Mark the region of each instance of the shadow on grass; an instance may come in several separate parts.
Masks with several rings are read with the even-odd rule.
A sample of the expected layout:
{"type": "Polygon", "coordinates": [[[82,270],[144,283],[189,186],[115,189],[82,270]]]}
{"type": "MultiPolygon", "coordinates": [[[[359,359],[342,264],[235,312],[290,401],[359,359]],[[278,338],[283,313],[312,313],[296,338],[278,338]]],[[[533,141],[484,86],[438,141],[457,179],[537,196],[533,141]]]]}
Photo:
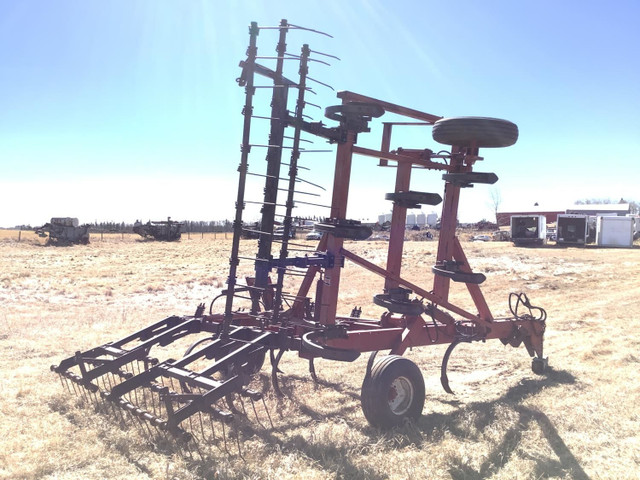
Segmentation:
{"type": "MultiPolygon", "coordinates": [[[[357,416],[360,406],[358,388],[344,383],[322,380],[315,388],[336,390],[347,397],[347,401],[319,407],[313,406],[317,399],[310,400],[299,395],[301,382],[308,385],[313,381],[307,376],[289,375],[283,376],[281,386],[284,401],[293,402],[296,413],[296,418],[287,418],[272,428],[263,414],[259,427],[238,417],[237,427],[243,438],[258,438],[270,452],[304,457],[311,460],[318,468],[339,478],[382,480],[388,478],[387,474],[362,465],[361,457],[353,454],[353,446],[347,442],[314,442],[296,431],[324,422],[337,422],[365,437],[360,453],[366,455],[366,450],[374,445],[391,452],[412,448],[430,447],[443,441],[445,433],[463,441],[483,441],[479,433],[499,421],[500,409],[496,406],[505,406],[517,415],[517,420],[509,422],[512,426],[502,433],[499,441],[482,459],[482,464],[473,468],[460,458],[449,458],[449,475],[455,480],[488,478],[498,473],[515,454],[535,463],[535,475],[543,477],[569,475],[574,479],[585,480],[589,478],[561,437],[550,419],[541,410],[523,405],[526,400],[549,387],[574,384],[577,380],[569,371],[550,369],[545,377],[524,380],[507,390],[502,396],[486,401],[463,404],[454,400],[445,402],[455,408],[451,413],[427,413],[414,423],[410,422],[389,432],[383,432],[364,424],[357,416]],[[520,446],[527,431],[537,425],[557,458],[547,458],[533,452],[523,453],[520,446]]],[[[192,457],[188,468],[202,478],[215,478],[220,459],[219,454],[192,457]]],[[[238,460],[232,463],[240,470],[235,478],[256,475],[255,466],[238,460]]],[[[257,382],[266,390],[269,382],[268,376],[260,375],[257,382]]],[[[69,417],[65,409],[51,404],[51,409],[69,417]]],[[[246,408],[250,414],[253,409],[246,408]]]]}
{"type": "MultiPolygon", "coordinates": [[[[296,395],[296,385],[300,382],[311,382],[310,378],[294,375],[287,375],[281,386],[284,398],[295,403],[300,414],[298,419],[286,422],[273,429],[266,428],[254,429],[245,424],[244,433],[258,437],[263,442],[283,452],[299,454],[314,461],[317,466],[327,472],[334,472],[339,478],[362,479],[386,479],[387,475],[362,468],[355,464],[350,445],[344,444],[332,445],[311,443],[304,437],[292,432],[302,427],[310,427],[316,422],[327,422],[337,418],[369,439],[369,444],[379,444],[382,440],[388,450],[399,450],[410,447],[419,447],[425,443],[436,444],[442,440],[445,431],[460,439],[474,439],[474,432],[480,432],[498,420],[495,406],[502,404],[518,414],[518,418],[513,427],[504,432],[502,439],[487,455],[477,470],[454,457],[450,462],[449,474],[454,480],[487,478],[499,472],[504,464],[516,453],[526,431],[537,424],[558,459],[551,459],[525,453],[526,458],[534,462],[536,476],[560,476],[568,474],[577,480],[585,480],[589,478],[561,437],[549,418],[540,410],[522,405],[526,399],[549,387],[573,384],[577,381],[569,371],[549,369],[545,377],[524,380],[511,388],[502,396],[491,401],[470,403],[463,406],[457,401],[447,402],[458,409],[448,414],[430,413],[423,415],[417,423],[408,423],[389,432],[385,432],[347,420],[359,407],[359,391],[342,383],[323,380],[318,384],[318,388],[331,388],[357,401],[337,405],[329,413],[312,408],[308,402],[296,395]],[[470,416],[474,418],[472,425],[465,427],[464,423],[470,416]]],[[[207,465],[205,461],[196,468],[201,472],[207,472],[207,465]]]]}
{"type": "Polygon", "coordinates": [[[511,388],[500,398],[486,402],[473,402],[461,410],[448,414],[428,414],[421,419],[419,425],[430,439],[437,441],[437,436],[442,434],[432,433],[447,431],[459,438],[474,438],[473,431],[481,431],[497,421],[495,405],[501,404],[510,408],[519,414],[514,426],[505,432],[501,442],[490,451],[478,469],[472,468],[459,459],[453,459],[449,472],[454,480],[471,480],[487,478],[498,473],[504,464],[511,458],[518,448],[524,433],[535,424],[539,426],[550,447],[557,456],[557,460],[527,455],[528,459],[536,462],[536,476],[555,476],[569,473],[573,479],[585,480],[589,478],[561,437],[549,418],[540,410],[522,405],[523,401],[550,386],[575,383],[575,377],[567,371],[550,369],[545,377],[540,379],[528,379],[511,388]],[[463,428],[461,419],[474,413],[473,428],[463,428]]]}

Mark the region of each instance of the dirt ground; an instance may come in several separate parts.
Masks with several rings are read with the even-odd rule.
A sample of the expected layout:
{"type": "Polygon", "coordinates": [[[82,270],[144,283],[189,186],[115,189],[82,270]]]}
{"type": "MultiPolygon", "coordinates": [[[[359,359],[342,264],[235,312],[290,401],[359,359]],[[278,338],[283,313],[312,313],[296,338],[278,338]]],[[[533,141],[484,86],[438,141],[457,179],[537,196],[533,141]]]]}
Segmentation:
{"type": "MultiPolygon", "coordinates": [[[[551,368],[543,377],[532,373],[526,349],[504,346],[496,340],[459,346],[450,360],[449,372],[454,395],[445,394],[439,383],[440,363],[446,346],[416,348],[405,354],[420,366],[426,383],[426,404],[420,421],[384,433],[369,426],[361,412],[359,394],[368,355],[348,364],[320,360],[316,363],[320,384],[311,381],[306,362],[289,352],[281,363],[284,398],[277,399],[268,388],[270,370],[265,366],[256,379],[268,390],[265,405],[258,405],[258,423],[243,436],[239,451],[234,443],[202,446],[200,454],[162,445],[134,425],[126,425],[66,391],[49,367],[77,351],[100,345],[173,314],[191,315],[200,302],[208,303],[224,288],[231,240],[195,236],[175,243],[148,242],[118,235],[95,239],[87,246],[45,247],[32,238],[0,239],[0,479],[163,479],[230,478],[396,479],[400,478],[507,479],[519,478],[608,479],[640,478],[640,384],[638,380],[640,336],[640,247],[625,249],[548,247],[527,249],[500,242],[462,242],[472,268],[488,277],[482,289],[495,317],[508,315],[508,293],[523,292],[548,314],[545,350],[551,368]]],[[[379,278],[347,262],[342,277],[340,313],[348,314],[353,306],[362,306],[362,316],[377,318],[383,311],[370,300],[383,289],[379,278]]],[[[430,290],[436,242],[406,242],[402,276],[430,290]]],[[[351,242],[346,248],[371,261],[383,266],[387,247],[386,242],[351,242]]],[[[464,289],[453,290],[451,300],[464,306],[470,301],[464,289]]],[[[256,242],[243,240],[242,250],[251,256],[256,242]]],[[[241,267],[241,274],[250,273],[251,264],[241,267]]]]}

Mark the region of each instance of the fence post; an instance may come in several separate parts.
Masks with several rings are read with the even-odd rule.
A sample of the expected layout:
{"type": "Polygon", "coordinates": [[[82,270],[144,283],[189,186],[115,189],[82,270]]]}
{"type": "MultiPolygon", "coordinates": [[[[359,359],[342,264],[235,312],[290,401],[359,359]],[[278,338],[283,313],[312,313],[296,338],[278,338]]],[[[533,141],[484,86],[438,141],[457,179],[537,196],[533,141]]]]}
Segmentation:
{"type": "Polygon", "coordinates": [[[21,234],[22,230],[19,230],[18,243],[21,241],[21,234]]]}

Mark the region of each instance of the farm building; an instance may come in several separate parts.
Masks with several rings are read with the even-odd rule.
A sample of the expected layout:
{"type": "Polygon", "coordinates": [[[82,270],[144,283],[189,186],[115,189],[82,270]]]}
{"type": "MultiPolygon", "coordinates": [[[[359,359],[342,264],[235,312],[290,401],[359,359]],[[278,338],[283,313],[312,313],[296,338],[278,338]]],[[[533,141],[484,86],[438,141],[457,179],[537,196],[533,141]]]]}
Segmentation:
{"type": "Polygon", "coordinates": [[[577,214],[593,216],[625,216],[633,213],[631,210],[631,205],[628,203],[621,203],[617,204],[595,204],[573,205],[565,211],[568,214],[577,214]]]}

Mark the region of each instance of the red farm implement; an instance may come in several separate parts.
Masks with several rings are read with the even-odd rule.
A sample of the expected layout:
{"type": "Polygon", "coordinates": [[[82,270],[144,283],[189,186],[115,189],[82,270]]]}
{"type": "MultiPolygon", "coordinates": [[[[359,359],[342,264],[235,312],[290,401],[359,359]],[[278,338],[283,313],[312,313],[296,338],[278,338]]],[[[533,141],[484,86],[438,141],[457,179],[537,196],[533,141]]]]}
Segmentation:
{"type": "Polygon", "coordinates": [[[496,174],[474,171],[481,148],[505,147],[516,143],[519,129],[509,121],[480,117],[445,118],[347,91],[338,93],[341,104],[327,107],[324,114],[334,126],[308,120],[306,95],[310,92],[309,64],[332,58],[303,45],[300,54],[287,54],[285,40],[288,32],[306,30],[282,21],[279,27],[269,27],[279,33],[277,57],[258,57],[256,44],[261,27],[253,23],[249,30],[250,44],[237,81],[245,90],[244,119],[234,230],[226,289],[208,307],[200,305],[193,316],[170,316],[122,339],[72,356],[51,367],[69,386],[112,410],[135,419],[149,430],[155,429],[187,442],[192,439],[209,441],[217,425],[229,429],[240,414],[233,402],[263,404],[262,393],[248,388],[250,377],[260,370],[268,353],[273,390],[279,394],[278,365],[284,353],[292,351],[308,361],[311,374],[315,379],[314,358],[349,362],[369,352],[360,399],[365,418],[375,427],[389,428],[421,415],[425,397],[424,381],[418,366],[402,355],[411,347],[448,344],[440,369],[443,388],[451,393],[447,375],[447,362],[456,344],[494,339],[516,347],[524,343],[536,374],[544,371],[543,343],[546,315],[543,309],[531,305],[525,294],[509,294],[510,317],[494,318],[480,288],[486,276],[473,270],[455,233],[460,192],[466,187],[497,182],[496,174]],[[346,217],[354,155],[377,159],[382,172],[395,172],[395,188],[385,196],[393,204],[386,265],[379,265],[349,250],[347,239],[365,239],[372,233],[369,227],[346,217]],[[303,134],[321,138],[337,146],[332,194],[328,217],[313,227],[323,235],[317,244],[298,242],[289,235],[293,225],[292,209],[299,204],[300,187],[318,187],[299,175],[298,159],[311,151],[301,147],[303,134]],[[407,209],[443,203],[437,256],[428,273],[429,286],[419,285],[403,278],[402,261],[407,209]],[[346,315],[339,315],[341,273],[347,261],[380,277],[379,289],[370,298],[385,311],[379,318],[362,318],[357,307],[346,315]],[[390,149],[392,129],[415,124],[431,130],[434,141],[451,147],[437,153],[429,149],[390,149]],[[249,176],[264,182],[264,196],[260,199],[261,219],[252,229],[243,220],[249,176]],[[441,172],[445,194],[414,191],[411,187],[411,173],[419,169],[441,172]],[[358,136],[370,132],[369,123],[389,113],[400,120],[383,124],[379,150],[357,146],[358,136]],[[449,300],[451,282],[464,285],[475,308],[462,308],[449,300]],[[256,256],[240,255],[241,237],[249,230],[258,238],[256,256]],[[171,345],[186,337],[191,345],[179,360],[161,357],[171,345]],[[259,145],[250,141],[253,123],[267,121],[269,141],[259,145]],[[253,150],[266,151],[266,172],[249,169],[249,159],[253,150]],[[238,266],[246,261],[255,274],[239,282],[238,266]],[[285,76],[285,61],[298,66],[295,81],[285,76]],[[257,61],[263,59],[276,63],[272,70],[257,61]],[[283,152],[291,152],[284,163],[283,152]]]}

